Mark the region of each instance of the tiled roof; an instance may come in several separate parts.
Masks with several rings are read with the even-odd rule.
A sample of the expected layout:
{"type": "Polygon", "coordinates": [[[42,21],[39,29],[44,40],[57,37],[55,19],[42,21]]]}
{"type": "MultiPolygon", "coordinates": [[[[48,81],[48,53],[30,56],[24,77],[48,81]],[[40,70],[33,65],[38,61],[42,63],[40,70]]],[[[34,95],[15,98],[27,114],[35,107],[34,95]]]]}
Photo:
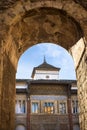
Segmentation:
{"type": "Polygon", "coordinates": [[[30,84],[34,83],[32,84],[40,84],[38,83],[43,84],[43,83],[46,84],[51,84],[49,83],[54,84],[69,84],[76,83],[76,80],[44,80],[40,79],[42,80],[33,80],[29,81],[30,84]]]}
{"type": "Polygon", "coordinates": [[[65,80],[67,79],[63,80],[65,79],[53,80],[48,80],[40,79],[36,80],[30,79],[16,79],[16,84],[18,81],[18,83],[22,82],[31,83],[59,83],[63,84],[61,83],[70,84],[68,83],[72,84],[70,83],[76,83],[78,81],[74,80],[65,80]]]}
{"type": "Polygon", "coordinates": [[[27,93],[27,89],[21,89],[23,88],[17,89],[16,87],[16,93],[19,94],[17,93],[21,94],[19,93],[25,93],[23,94],[27,93]]]}
{"type": "Polygon", "coordinates": [[[36,67],[34,67],[32,74],[32,78],[34,76],[35,72],[35,70],[43,70],[50,71],[48,70],[55,71],[53,70],[59,71],[61,69],[59,68],[49,64],[45,61],[43,63],[36,67]]]}
{"type": "Polygon", "coordinates": [[[48,69],[46,70],[50,69],[48,70],[52,69],[51,70],[57,69],[55,70],[60,70],[60,68],[54,67],[54,66],[47,63],[48,62],[43,62],[42,64],[34,68],[37,69],[48,69]]]}

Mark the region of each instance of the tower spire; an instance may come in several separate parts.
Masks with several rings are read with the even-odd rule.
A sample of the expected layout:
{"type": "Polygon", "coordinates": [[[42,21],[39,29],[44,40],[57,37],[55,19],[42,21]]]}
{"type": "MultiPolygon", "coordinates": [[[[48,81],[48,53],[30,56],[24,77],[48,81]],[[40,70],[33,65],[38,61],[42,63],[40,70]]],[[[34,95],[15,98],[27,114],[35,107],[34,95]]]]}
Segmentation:
{"type": "Polygon", "coordinates": [[[44,61],[46,64],[46,59],[44,55],[44,61]]]}

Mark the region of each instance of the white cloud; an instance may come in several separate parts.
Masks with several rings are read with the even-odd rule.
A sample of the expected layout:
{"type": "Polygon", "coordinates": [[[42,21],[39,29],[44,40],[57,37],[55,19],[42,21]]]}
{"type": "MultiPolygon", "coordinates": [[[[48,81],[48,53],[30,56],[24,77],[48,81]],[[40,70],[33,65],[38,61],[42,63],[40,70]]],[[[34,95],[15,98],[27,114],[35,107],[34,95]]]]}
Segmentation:
{"type": "Polygon", "coordinates": [[[42,46],[40,45],[38,46],[41,52],[41,55],[44,55],[48,57],[52,57],[55,58],[56,57],[60,57],[61,53],[61,50],[59,50],[57,45],[53,44],[49,44],[45,43],[46,44],[42,44],[42,46]]]}

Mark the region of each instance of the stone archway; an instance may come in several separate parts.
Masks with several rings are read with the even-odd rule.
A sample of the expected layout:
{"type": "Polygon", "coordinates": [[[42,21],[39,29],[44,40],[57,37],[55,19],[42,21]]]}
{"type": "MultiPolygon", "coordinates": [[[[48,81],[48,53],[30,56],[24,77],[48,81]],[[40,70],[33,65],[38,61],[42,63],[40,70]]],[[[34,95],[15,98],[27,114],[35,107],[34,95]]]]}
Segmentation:
{"type": "Polygon", "coordinates": [[[11,1],[7,0],[3,5],[3,1],[0,2],[0,14],[1,12],[0,19],[0,23],[1,27],[0,34],[0,84],[0,129],[5,130],[13,130],[14,128],[14,121],[15,117],[14,112],[15,112],[14,108],[15,102],[15,77],[17,66],[17,65],[19,58],[23,53],[26,49],[35,44],[43,42],[52,42],[56,44],[58,44],[70,51],[70,52],[73,56],[76,65],[76,69],[78,85],[78,91],[80,106],[80,126],[81,130],[86,130],[87,126],[86,127],[87,117],[87,106],[86,108],[87,101],[86,97],[87,97],[86,89],[87,81],[86,76],[87,78],[87,23],[86,21],[87,17],[87,12],[85,8],[87,5],[81,1],[79,0],[78,1],[74,0],[67,0],[67,2],[64,0],[63,1],[59,0],[41,0],[43,1],[38,0],[34,1],[35,0],[28,0],[24,1],[12,0],[11,1]],[[82,38],[83,38],[83,42],[76,43],[82,38]]]}
{"type": "Polygon", "coordinates": [[[25,126],[23,125],[17,125],[16,129],[14,130],[26,130],[25,126]]]}

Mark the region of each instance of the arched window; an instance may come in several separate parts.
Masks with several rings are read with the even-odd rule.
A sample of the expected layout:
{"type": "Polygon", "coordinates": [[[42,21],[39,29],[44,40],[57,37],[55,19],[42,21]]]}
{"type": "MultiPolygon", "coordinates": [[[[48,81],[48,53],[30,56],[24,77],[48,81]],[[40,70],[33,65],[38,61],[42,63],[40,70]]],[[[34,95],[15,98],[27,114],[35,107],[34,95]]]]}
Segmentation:
{"type": "Polygon", "coordinates": [[[25,126],[21,125],[18,125],[15,130],[26,130],[25,126]]]}

